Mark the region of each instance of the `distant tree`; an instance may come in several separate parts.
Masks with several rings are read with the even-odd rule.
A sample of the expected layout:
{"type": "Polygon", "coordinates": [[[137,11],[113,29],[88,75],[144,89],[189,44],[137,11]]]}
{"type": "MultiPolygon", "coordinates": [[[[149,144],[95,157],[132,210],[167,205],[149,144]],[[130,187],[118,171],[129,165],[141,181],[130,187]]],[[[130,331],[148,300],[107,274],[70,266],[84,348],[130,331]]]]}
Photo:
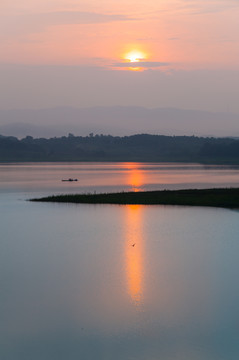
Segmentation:
{"type": "Polygon", "coordinates": [[[22,139],[22,141],[31,142],[33,141],[33,137],[28,135],[27,137],[26,135],[26,137],[22,139]]]}
{"type": "Polygon", "coordinates": [[[201,138],[193,136],[169,136],[142,134],[121,137],[109,135],[95,135],[91,132],[87,137],[75,136],[71,133],[67,136],[58,137],[48,139],[40,138],[35,139],[31,136],[27,136],[21,140],[10,136],[0,136],[0,161],[187,161],[191,161],[211,163],[239,163],[239,140],[228,138],[201,138]]]}

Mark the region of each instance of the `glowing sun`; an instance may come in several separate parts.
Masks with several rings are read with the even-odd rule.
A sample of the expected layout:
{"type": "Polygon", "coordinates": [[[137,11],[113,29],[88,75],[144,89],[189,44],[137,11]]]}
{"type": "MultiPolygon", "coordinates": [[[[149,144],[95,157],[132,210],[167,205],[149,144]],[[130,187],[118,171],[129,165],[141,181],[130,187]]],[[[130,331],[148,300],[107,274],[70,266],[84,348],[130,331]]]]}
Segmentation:
{"type": "Polygon", "coordinates": [[[126,61],[133,62],[131,63],[139,62],[143,60],[145,60],[145,54],[143,52],[134,50],[129,52],[128,52],[124,57],[126,61]]]}

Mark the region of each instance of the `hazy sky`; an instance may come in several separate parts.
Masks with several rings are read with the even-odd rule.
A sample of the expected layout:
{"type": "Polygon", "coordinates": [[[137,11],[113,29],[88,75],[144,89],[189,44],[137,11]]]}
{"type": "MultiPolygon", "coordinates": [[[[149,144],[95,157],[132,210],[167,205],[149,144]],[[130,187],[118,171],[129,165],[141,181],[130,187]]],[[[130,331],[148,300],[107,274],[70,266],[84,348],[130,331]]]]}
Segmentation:
{"type": "Polygon", "coordinates": [[[174,107],[215,111],[229,111],[239,113],[239,0],[123,0],[119,1],[99,0],[0,0],[0,75],[1,79],[0,94],[0,109],[25,108],[39,108],[55,106],[75,106],[80,107],[122,105],[139,105],[149,107],[174,107]]]}

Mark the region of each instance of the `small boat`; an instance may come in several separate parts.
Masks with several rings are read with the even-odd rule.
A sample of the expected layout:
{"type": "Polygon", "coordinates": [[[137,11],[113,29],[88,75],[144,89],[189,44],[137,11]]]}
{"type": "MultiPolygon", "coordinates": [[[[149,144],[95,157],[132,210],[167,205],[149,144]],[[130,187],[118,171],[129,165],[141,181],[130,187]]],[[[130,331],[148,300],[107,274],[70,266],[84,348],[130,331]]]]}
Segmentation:
{"type": "Polygon", "coordinates": [[[63,182],[67,182],[65,181],[69,182],[78,181],[78,179],[74,179],[70,178],[68,179],[62,179],[63,182]]]}

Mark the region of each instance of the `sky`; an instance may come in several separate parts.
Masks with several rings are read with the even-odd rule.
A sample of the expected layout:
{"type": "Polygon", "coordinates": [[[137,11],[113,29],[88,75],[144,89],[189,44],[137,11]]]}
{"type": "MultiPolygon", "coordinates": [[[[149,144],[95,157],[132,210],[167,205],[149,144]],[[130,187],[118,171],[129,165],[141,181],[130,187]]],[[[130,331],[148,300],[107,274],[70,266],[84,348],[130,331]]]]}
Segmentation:
{"type": "Polygon", "coordinates": [[[36,109],[63,106],[83,107],[106,106],[143,106],[148,108],[165,107],[200,110],[216,112],[231,112],[239,114],[239,0],[117,0],[1,0],[0,7],[0,109],[36,109]]]}

